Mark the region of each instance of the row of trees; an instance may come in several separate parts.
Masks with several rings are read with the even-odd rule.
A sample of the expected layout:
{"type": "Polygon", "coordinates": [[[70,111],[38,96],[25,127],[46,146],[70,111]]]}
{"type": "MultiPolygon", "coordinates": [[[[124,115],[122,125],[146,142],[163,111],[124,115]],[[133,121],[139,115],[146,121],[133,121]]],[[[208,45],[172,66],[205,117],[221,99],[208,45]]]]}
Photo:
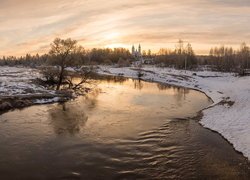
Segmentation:
{"type": "Polygon", "coordinates": [[[3,56],[0,60],[0,65],[2,66],[6,65],[11,66],[17,66],[19,65],[33,67],[45,64],[45,63],[48,59],[49,56],[47,54],[43,55],[40,56],[39,54],[33,55],[28,54],[25,56],[17,57],[13,56],[9,56],[7,57],[3,56]]]}
{"type": "MultiPolygon", "coordinates": [[[[108,48],[103,49],[99,48],[94,48],[90,50],[87,50],[82,47],[78,45],[74,49],[73,47],[74,51],[70,52],[70,54],[73,60],[72,65],[76,66],[81,65],[87,65],[106,64],[110,65],[113,64],[117,64],[127,62],[127,60],[132,60],[133,58],[129,51],[130,50],[128,50],[124,48],[116,48],[112,49],[108,48]]],[[[51,55],[51,53],[48,54],[40,55],[39,54],[33,55],[28,54],[25,56],[18,57],[12,56],[5,57],[5,56],[0,59],[0,65],[6,65],[13,66],[20,65],[33,67],[38,66],[44,65],[51,64],[53,59],[54,59],[51,55]]],[[[77,42],[73,40],[69,39],[68,40],[69,42],[69,40],[77,44],[77,42]]],[[[54,44],[56,40],[57,41],[58,41],[62,39],[57,39],[51,44],[54,44]]]]}
{"type": "Polygon", "coordinates": [[[242,69],[249,69],[250,67],[250,50],[249,45],[248,47],[246,43],[242,43],[239,49],[237,50],[236,50],[231,47],[226,47],[224,46],[211,48],[210,51],[209,58],[207,58],[203,64],[205,65],[209,65],[215,68],[216,70],[221,71],[231,72],[234,71],[238,71],[242,69]]]}
{"type": "MultiPolygon", "coordinates": [[[[250,47],[246,43],[242,43],[239,49],[237,51],[231,47],[226,47],[224,46],[211,48],[209,56],[196,56],[190,43],[185,43],[180,39],[176,45],[174,50],[166,49],[160,49],[158,53],[154,54],[149,50],[142,53],[143,57],[152,59],[152,64],[177,68],[180,69],[192,69],[197,67],[200,65],[206,65],[210,67],[215,70],[222,71],[237,71],[240,69],[246,69],[250,68],[250,47]]],[[[100,48],[94,48],[90,50],[86,50],[81,45],[77,45],[77,41],[69,39],[65,40],[57,38],[51,45],[51,50],[54,49],[53,54],[51,51],[47,54],[41,55],[31,55],[27,54],[26,56],[20,57],[11,56],[0,59],[0,65],[5,65],[14,66],[18,65],[29,66],[34,67],[44,65],[49,65],[53,64],[55,59],[56,49],[64,46],[72,45],[71,49],[72,49],[69,53],[71,58],[70,62],[71,66],[93,65],[100,64],[109,64],[107,65],[117,64],[122,66],[126,66],[131,64],[135,59],[131,54],[128,49],[122,48],[117,48],[113,49],[107,48],[102,49],[100,48]],[[56,47],[58,45],[61,44],[60,47],[56,47]]]]}
{"type": "Polygon", "coordinates": [[[158,53],[155,58],[155,64],[162,64],[165,66],[170,66],[181,69],[192,69],[201,66],[207,66],[212,70],[228,72],[240,72],[246,69],[250,69],[250,47],[245,43],[241,44],[239,49],[236,50],[231,47],[222,46],[218,47],[211,48],[210,51],[209,56],[196,56],[194,52],[190,43],[185,44],[181,39],[177,44],[175,50],[165,49],[161,49],[158,53]]]}
{"type": "Polygon", "coordinates": [[[160,64],[166,66],[170,66],[181,69],[191,69],[196,67],[197,65],[197,59],[194,52],[192,47],[190,43],[185,44],[182,40],[179,40],[175,48],[175,50],[165,49],[160,49],[158,53],[155,57],[155,63],[160,64]]]}

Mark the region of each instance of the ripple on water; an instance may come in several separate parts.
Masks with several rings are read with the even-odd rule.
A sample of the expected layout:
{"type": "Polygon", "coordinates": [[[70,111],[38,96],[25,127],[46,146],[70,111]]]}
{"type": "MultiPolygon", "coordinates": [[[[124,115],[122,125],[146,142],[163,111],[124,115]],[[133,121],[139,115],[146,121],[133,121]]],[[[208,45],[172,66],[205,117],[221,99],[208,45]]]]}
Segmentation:
{"type": "Polygon", "coordinates": [[[8,112],[0,117],[0,179],[7,179],[125,179],[202,179],[206,178],[239,179],[246,179],[250,176],[249,165],[241,155],[237,154],[229,144],[218,135],[200,126],[195,120],[185,118],[195,115],[197,111],[211,103],[204,94],[194,91],[180,88],[160,86],[156,84],[124,79],[118,83],[102,81],[100,87],[104,93],[98,91],[91,95],[62,104],[35,106],[19,111],[8,112]],[[134,89],[134,83],[144,84],[142,89],[134,89]]]}

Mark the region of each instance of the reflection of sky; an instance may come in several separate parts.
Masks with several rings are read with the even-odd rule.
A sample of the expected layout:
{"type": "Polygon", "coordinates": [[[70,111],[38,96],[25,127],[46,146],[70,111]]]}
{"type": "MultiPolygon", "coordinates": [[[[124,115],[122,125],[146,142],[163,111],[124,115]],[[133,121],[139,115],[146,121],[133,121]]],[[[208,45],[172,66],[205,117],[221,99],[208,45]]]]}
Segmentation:
{"type": "Polygon", "coordinates": [[[27,51],[31,53],[47,51],[49,43],[57,36],[62,38],[71,37],[78,40],[85,48],[100,47],[113,47],[117,46],[130,47],[134,43],[142,43],[144,48],[150,48],[155,50],[161,47],[174,47],[174,43],[180,38],[191,42],[198,53],[206,53],[210,46],[226,44],[235,46],[241,42],[250,39],[249,13],[250,7],[250,1],[246,0],[174,0],[140,0],[134,1],[130,0],[120,1],[92,0],[74,0],[70,1],[62,0],[0,0],[0,19],[1,23],[0,32],[0,55],[7,54],[12,54],[16,55],[25,54],[27,51]]]}
{"type": "Polygon", "coordinates": [[[175,104],[175,106],[182,106],[184,103],[187,107],[186,111],[192,111],[200,108],[203,103],[207,101],[207,97],[199,92],[181,88],[169,86],[170,87],[159,84],[135,80],[130,79],[122,83],[111,83],[103,82],[98,85],[105,93],[98,95],[98,101],[102,104],[114,110],[123,110],[131,106],[134,112],[138,110],[140,111],[156,109],[162,106],[169,108],[171,104],[175,104]],[[195,101],[197,104],[197,106],[191,106],[187,105],[191,101],[195,101]],[[138,87],[139,81],[141,85],[139,89],[138,87]],[[112,95],[112,98],[109,97],[112,95]]]}
{"type": "MultiPolygon", "coordinates": [[[[133,136],[143,129],[152,129],[156,126],[160,125],[167,120],[178,117],[180,118],[193,116],[198,111],[206,107],[210,104],[206,96],[199,92],[190,90],[185,90],[181,88],[167,87],[163,90],[162,85],[160,90],[156,83],[150,83],[141,81],[142,85],[142,89],[136,89],[133,84],[138,82],[133,80],[129,80],[122,83],[108,83],[104,81],[97,85],[102,89],[100,93],[92,97],[90,92],[91,99],[96,101],[95,106],[90,108],[89,107],[89,103],[86,104],[86,99],[79,100],[79,106],[74,106],[78,111],[85,112],[88,118],[83,128],[82,132],[93,134],[104,137],[114,137],[133,136]]],[[[78,113],[70,113],[74,115],[78,113]]]]}
{"type": "Polygon", "coordinates": [[[210,104],[206,96],[199,92],[190,90],[188,92],[181,89],[170,87],[163,90],[159,90],[157,84],[153,83],[149,83],[141,81],[143,88],[139,90],[134,88],[134,83],[137,81],[129,80],[122,83],[108,83],[104,81],[97,86],[103,90],[94,92],[73,101],[69,101],[63,105],[59,104],[37,106],[33,106],[20,111],[14,111],[2,115],[0,120],[7,123],[0,128],[0,137],[8,136],[21,137],[27,139],[32,139],[34,144],[40,141],[44,141],[47,137],[55,135],[78,135],[82,136],[86,139],[93,139],[102,137],[119,137],[136,136],[137,133],[146,130],[153,129],[162,125],[167,120],[178,117],[179,118],[192,116],[198,111],[210,104]]]}

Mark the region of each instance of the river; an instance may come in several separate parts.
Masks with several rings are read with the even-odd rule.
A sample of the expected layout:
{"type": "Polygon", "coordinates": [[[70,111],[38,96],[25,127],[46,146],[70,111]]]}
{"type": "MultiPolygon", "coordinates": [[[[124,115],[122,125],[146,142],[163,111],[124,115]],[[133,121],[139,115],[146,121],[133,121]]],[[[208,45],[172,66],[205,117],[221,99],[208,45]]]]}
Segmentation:
{"type": "Polygon", "coordinates": [[[11,111],[0,116],[0,179],[187,179],[191,178],[200,179],[208,178],[243,179],[250,177],[249,163],[243,156],[235,151],[232,146],[219,135],[202,127],[194,117],[198,112],[212,103],[208,97],[198,91],[129,79],[117,78],[106,80],[94,80],[96,85],[93,91],[87,95],[65,103],[34,106],[19,110],[11,111]]]}

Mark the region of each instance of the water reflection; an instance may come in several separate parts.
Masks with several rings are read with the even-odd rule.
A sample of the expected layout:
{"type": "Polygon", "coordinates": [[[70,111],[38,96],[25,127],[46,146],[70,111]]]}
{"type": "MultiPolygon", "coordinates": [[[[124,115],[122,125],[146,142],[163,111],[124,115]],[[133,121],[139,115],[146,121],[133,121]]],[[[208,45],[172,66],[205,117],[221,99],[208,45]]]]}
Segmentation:
{"type": "Polygon", "coordinates": [[[85,100],[82,100],[85,102],[83,103],[87,105],[89,110],[91,109],[95,109],[98,103],[98,100],[97,99],[100,94],[102,91],[100,88],[94,88],[96,89],[92,89],[91,93],[90,93],[86,96],[85,96],[81,98],[85,100]]]}
{"type": "Polygon", "coordinates": [[[158,89],[164,91],[170,89],[174,89],[172,90],[177,91],[177,93],[189,94],[187,93],[189,93],[189,89],[176,86],[168,85],[169,84],[158,83],[157,85],[158,89]]]}
{"type": "MultiPolygon", "coordinates": [[[[95,80],[97,80],[97,84],[101,82],[102,83],[106,82],[108,83],[124,85],[127,82],[132,81],[134,85],[134,89],[141,90],[143,89],[145,84],[147,85],[147,83],[139,78],[140,79],[131,79],[121,76],[104,76],[96,75],[93,77],[91,77],[95,80]]],[[[178,96],[177,99],[181,99],[182,97],[186,98],[185,97],[189,92],[190,90],[186,88],[175,86],[170,85],[161,83],[151,83],[154,85],[161,91],[165,91],[170,90],[176,92],[175,94],[178,96]]],[[[151,84],[150,86],[152,86],[151,84]]]]}
{"type": "MultiPolygon", "coordinates": [[[[176,112],[177,107],[186,107],[185,98],[189,91],[188,89],[161,84],[145,82],[139,79],[130,79],[122,77],[105,76],[103,77],[96,77],[93,83],[97,85],[89,94],[74,101],[55,106],[49,110],[52,125],[55,133],[59,135],[64,134],[76,135],[83,129],[89,118],[96,119],[109,118],[110,120],[103,121],[99,120],[96,124],[105,123],[111,123],[112,127],[115,123],[108,122],[118,115],[121,120],[126,115],[124,113],[130,112],[137,116],[143,112],[147,117],[153,117],[157,113],[162,113],[163,109],[170,111],[173,111],[169,115],[177,113],[181,116],[182,113],[176,112]],[[177,105],[173,105],[172,101],[176,101],[177,105]],[[133,84],[134,89],[130,89],[132,84],[133,84]],[[91,114],[93,110],[97,114],[91,114]],[[101,106],[100,108],[98,106],[101,102],[101,106]],[[102,107],[104,108],[102,113],[101,108],[102,107]],[[133,109],[129,108],[134,105],[133,109]],[[123,95],[127,96],[125,99],[123,95]],[[157,89],[160,91],[155,91],[157,89]]],[[[144,123],[144,127],[148,126],[149,128],[156,122],[146,121],[142,122],[138,121],[138,123],[144,123]]],[[[182,112],[189,111],[193,108],[199,108],[200,106],[195,107],[188,107],[182,112]]],[[[131,132],[124,128],[125,131],[121,130],[118,132],[125,134],[131,132]]],[[[109,135],[111,131],[116,132],[112,129],[108,133],[109,135]]],[[[130,130],[135,129],[131,126],[130,130]]],[[[126,126],[130,126],[128,123],[126,126]]],[[[141,126],[140,124],[135,126],[141,126]]]]}
{"type": "Polygon", "coordinates": [[[84,111],[85,110],[81,110],[78,106],[72,106],[74,105],[63,103],[65,104],[62,104],[55,106],[48,111],[51,119],[51,124],[53,128],[55,133],[59,135],[64,134],[74,135],[80,132],[81,128],[84,126],[88,119],[88,117],[84,111]]]}
{"type": "Polygon", "coordinates": [[[106,80],[94,80],[99,86],[86,96],[78,98],[64,104],[59,104],[35,106],[19,111],[10,112],[0,116],[0,179],[117,179],[202,179],[207,178],[214,179],[218,178],[225,179],[246,179],[250,176],[249,165],[243,157],[235,152],[231,145],[220,136],[202,127],[194,120],[186,118],[197,114],[195,113],[211,104],[210,100],[199,92],[161,84],[151,83],[119,77],[114,79],[110,77],[106,80]]]}
{"type": "Polygon", "coordinates": [[[93,80],[99,80],[99,83],[101,80],[101,82],[116,83],[122,84],[122,83],[127,81],[128,79],[128,78],[121,76],[108,76],[95,74],[95,75],[91,77],[93,80]]]}
{"type": "Polygon", "coordinates": [[[143,83],[141,79],[136,80],[138,79],[133,79],[134,84],[134,88],[140,90],[144,89],[143,88],[143,83]]]}

